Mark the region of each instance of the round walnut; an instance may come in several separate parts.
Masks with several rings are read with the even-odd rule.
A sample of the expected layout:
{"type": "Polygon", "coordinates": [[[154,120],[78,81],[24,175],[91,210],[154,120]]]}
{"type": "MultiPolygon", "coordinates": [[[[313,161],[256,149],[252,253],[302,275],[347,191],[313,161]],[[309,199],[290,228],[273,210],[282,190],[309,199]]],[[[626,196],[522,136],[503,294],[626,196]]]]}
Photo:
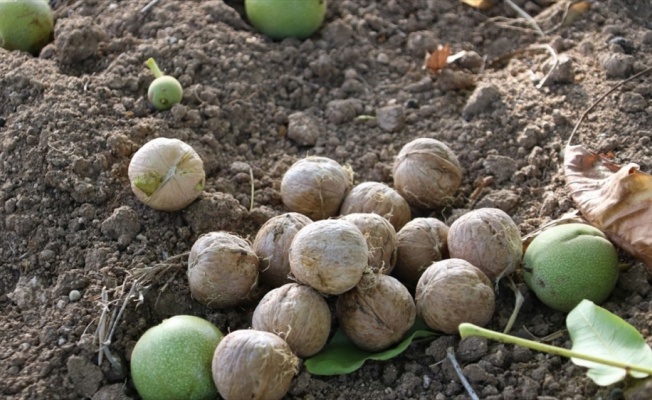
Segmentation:
{"type": "Polygon", "coordinates": [[[447,240],[449,228],[441,221],[435,218],[417,218],[407,223],[398,233],[397,262],[392,274],[394,276],[407,286],[413,289],[416,285],[423,272],[434,262],[442,260],[448,256],[447,240]]]}
{"type": "Polygon", "coordinates": [[[226,400],[252,399],[279,400],[285,396],[291,385],[293,377],[298,371],[299,359],[294,355],[286,342],[278,336],[269,332],[248,329],[234,331],[225,336],[219,343],[213,355],[212,364],[212,370],[213,380],[220,395],[226,400]]]}
{"type": "Polygon", "coordinates": [[[367,351],[377,351],[385,349],[399,341],[412,326],[416,316],[416,309],[414,301],[407,288],[394,278],[386,275],[378,275],[376,279],[376,284],[368,288],[364,288],[360,285],[338,297],[336,303],[336,314],[341,327],[354,344],[367,351]]]}
{"type": "Polygon", "coordinates": [[[325,219],[337,215],[344,198],[352,186],[353,173],[350,168],[343,167],[335,161],[326,157],[310,156],[294,163],[283,176],[281,184],[281,195],[284,205],[291,211],[298,212],[307,216],[313,221],[325,219]]]}
{"type": "Polygon", "coordinates": [[[422,209],[431,209],[449,204],[453,200],[453,196],[461,183],[462,173],[462,168],[456,156],[450,148],[444,143],[432,138],[419,138],[405,145],[398,154],[393,167],[394,187],[407,201],[412,206],[422,209]]]}
{"type": "Polygon", "coordinates": [[[450,257],[464,259],[483,271],[492,281],[496,281],[512,273],[521,261],[523,253],[520,231],[509,215],[500,209],[492,208],[481,208],[470,212],[460,217],[451,224],[448,237],[448,245],[450,257]]]}
{"type": "Polygon", "coordinates": [[[464,260],[452,258],[433,263],[423,274],[419,280],[416,290],[416,303],[417,313],[431,329],[450,334],[457,334],[459,324],[466,322],[475,324],[479,326],[485,326],[492,318],[495,308],[495,297],[491,282],[487,276],[480,270],[464,260]]]}
{"type": "Polygon", "coordinates": [[[298,232],[292,241],[289,252],[289,260],[291,271],[297,281],[312,287],[323,294],[338,295],[352,288],[357,285],[367,267],[368,257],[368,249],[366,241],[360,230],[351,222],[340,220],[321,220],[307,225],[298,232]]]}
{"type": "Polygon", "coordinates": [[[397,191],[385,184],[380,182],[363,182],[353,187],[344,199],[340,211],[340,215],[345,215],[355,213],[373,213],[378,214],[388,219],[397,232],[411,219],[411,211],[408,203],[397,191]]]}
{"type": "Polygon", "coordinates": [[[312,222],[309,218],[299,213],[290,212],[270,218],[259,230],[253,242],[253,249],[259,259],[260,275],[260,283],[275,288],[291,282],[288,276],[290,272],[290,267],[288,258],[288,254],[291,242],[297,232],[305,226],[312,222]]]}
{"type": "Polygon", "coordinates": [[[363,213],[353,213],[341,217],[342,220],[348,221],[356,225],[366,239],[368,248],[368,266],[376,273],[389,274],[393,269],[396,262],[396,254],[398,241],[396,232],[394,228],[388,220],[377,214],[363,213]]]}
{"type": "Polygon", "coordinates": [[[263,297],[253,313],[252,327],[257,330],[272,332],[278,335],[286,341],[294,353],[299,357],[304,358],[309,357],[319,352],[327,342],[331,327],[331,313],[325,299],[315,290],[307,286],[294,283],[289,283],[269,292],[263,297]]]}
{"type": "Polygon", "coordinates": [[[251,300],[256,291],[258,276],[258,259],[248,242],[238,236],[225,232],[211,232],[200,237],[193,245],[189,255],[187,275],[192,296],[200,303],[213,308],[222,308],[231,307],[251,300]]]}

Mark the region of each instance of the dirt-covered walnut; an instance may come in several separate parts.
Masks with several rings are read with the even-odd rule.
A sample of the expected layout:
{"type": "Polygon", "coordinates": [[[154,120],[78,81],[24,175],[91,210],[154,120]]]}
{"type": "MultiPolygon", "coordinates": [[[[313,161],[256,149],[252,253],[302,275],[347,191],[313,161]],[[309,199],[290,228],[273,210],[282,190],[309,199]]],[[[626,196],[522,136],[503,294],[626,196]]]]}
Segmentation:
{"type": "Polygon", "coordinates": [[[368,247],[365,239],[361,232],[353,223],[342,220],[321,220],[307,225],[298,232],[292,241],[289,252],[289,261],[292,274],[298,282],[308,285],[325,294],[338,295],[356,286],[367,268],[368,258],[368,247]]]}
{"type": "Polygon", "coordinates": [[[378,214],[388,219],[397,232],[411,219],[411,212],[409,204],[397,191],[385,184],[380,182],[363,182],[353,187],[344,199],[340,211],[340,215],[345,215],[353,213],[373,213],[378,214]]]}
{"type": "Polygon", "coordinates": [[[225,232],[211,232],[200,237],[193,245],[189,255],[187,275],[192,296],[200,303],[213,308],[222,308],[231,307],[249,301],[255,295],[259,273],[258,268],[258,258],[247,241],[235,235],[225,232]]]}
{"type": "Polygon", "coordinates": [[[297,232],[305,226],[312,222],[309,218],[299,213],[289,212],[272,218],[265,222],[258,232],[253,242],[252,246],[259,259],[260,275],[260,283],[275,288],[291,282],[289,278],[290,270],[288,255],[291,242],[297,232]]]}
{"type": "Polygon", "coordinates": [[[321,350],[327,342],[331,326],[331,313],[325,299],[311,287],[294,283],[284,285],[269,292],[263,297],[254,311],[251,324],[254,329],[275,333],[284,339],[297,356],[303,358],[312,356],[321,350]]]}
{"type": "Polygon", "coordinates": [[[513,272],[522,259],[523,251],[519,229],[509,215],[500,209],[492,208],[480,208],[463,215],[451,224],[448,237],[448,245],[450,257],[463,259],[480,269],[493,281],[497,281],[513,272]]]}
{"type": "Polygon", "coordinates": [[[449,229],[443,222],[435,218],[415,218],[404,226],[397,234],[398,241],[397,254],[397,262],[392,274],[403,283],[410,288],[414,288],[422,274],[432,263],[448,257],[448,252],[447,241],[449,229]]]}
{"type": "Polygon", "coordinates": [[[284,175],[281,182],[281,195],[284,205],[291,211],[298,212],[307,216],[313,221],[325,219],[337,215],[344,198],[352,186],[353,173],[350,168],[344,167],[330,158],[315,156],[310,156],[295,162],[284,175]]]}
{"type": "Polygon", "coordinates": [[[292,352],[289,346],[281,337],[269,332],[247,329],[233,331],[222,339],[215,350],[212,361],[212,370],[213,380],[220,395],[226,400],[254,399],[277,400],[282,399],[289,390],[293,377],[297,373],[299,360],[292,352]]]}
{"type": "Polygon", "coordinates": [[[430,138],[418,138],[405,145],[399,153],[394,163],[393,170],[394,187],[407,201],[412,206],[422,209],[432,209],[446,205],[452,201],[455,193],[461,183],[462,175],[462,168],[454,152],[443,142],[430,138]]]}
{"type": "Polygon", "coordinates": [[[398,240],[396,232],[394,228],[388,220],[378,214],[366,213],[353,213],[341,217],[342,220],[351,222],[358,227],[367,241],[368,251],[368,266],[376,273],[390,274],[395,265],[398,240]]]}
{"type": "Polygon", "coordinates": [[[336,315],[345,334],[359,347],[368,351],[377,351],[385,349],[399,341],[412,326],[416,316],[416,307],[413,299],[407,288],[394,278],[386,275],[378,275],[375,280],[375,284],[370,287],[359,285],[353,289],[338,296],[336,304],[336,315]]]}
{"type": "Polygon", "coordinates": [[[450,334],[456,334],[460,323],[467,322],[482,326],[486,325],[492,317],[495,309],[495,297],[491,282],[483,272],[466,261],[460,259],[452,258],[433,263],[423,274],[418,282],[415,294],[417,313],[431,329],[450,334]]]}

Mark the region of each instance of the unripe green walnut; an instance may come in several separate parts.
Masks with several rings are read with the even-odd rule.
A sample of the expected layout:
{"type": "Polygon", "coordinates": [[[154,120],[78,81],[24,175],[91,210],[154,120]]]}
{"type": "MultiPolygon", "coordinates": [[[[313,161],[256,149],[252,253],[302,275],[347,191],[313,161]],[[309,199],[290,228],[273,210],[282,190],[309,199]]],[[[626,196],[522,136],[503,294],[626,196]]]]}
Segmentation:
{"type": "Polygon", "coordinates": [[[304,39],[308,37],[318,30],[324,19],[326,11],[326,0],[245,0],[245,10],[250,23],[260,32],[274,39],[284,39],[290,37],[294,37],[300,39],[304,39]]]}
{"type": "Polygon", "coordinates": [[[218,395],[212,379],[211,365],[214,351],[224,334],[208,321],[194,316],[178,315],[165,320],[160,324],[151,328],[142,335],[133,350],[130,363],[132,377],[136,388],[143,400],[164,400],[182,399],[212,400],[218,395]]]}
{"type": "Polygon", "coordinates": [[[148,89],[148,98],[152,105],[158,110],[162,111],[170,109],[176,104],[180,102],[183,96],[183,88],[176,78],[163,74],[153,58],[149,58],[145,64],[152,72],[156,78],[150,85],[148,89]]]}
{"type": "Polygon", "coordinates": [[[38,54],[41,49],[49,42],[52,32],[54,24],[52,11],[46,0],[0,0],[0,47],[10,50],[21,50],[34,54],[38,54]]]}
{"type": "Polygon", "coordinates": [[[615,286],[619,273],[617,253],[614,247],[600,230],[586,224],[571,223],[555,226],[544,231],[531,242],[526,251],[523,259],[524,281],[543,303],[558,311],[569,312],[583,300],[587,299],[599,304],[606,300],[615,286]]]}

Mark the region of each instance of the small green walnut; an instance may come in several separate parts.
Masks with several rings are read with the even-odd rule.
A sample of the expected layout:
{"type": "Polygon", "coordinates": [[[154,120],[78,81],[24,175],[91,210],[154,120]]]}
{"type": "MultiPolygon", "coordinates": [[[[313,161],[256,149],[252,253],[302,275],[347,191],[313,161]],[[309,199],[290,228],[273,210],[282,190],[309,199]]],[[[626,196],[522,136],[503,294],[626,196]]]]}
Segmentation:
{"type": "Polygon", "coordinates": [[[552,227],[542,232],[532,241],[526,250],[523,259],[524,281],[543,303],[558,311],[569,312],[585,298],[599,304],[608,298],[615,286],[619,273],[617,252],[612,244],[601,231],[587,224],[571,223],[552,227]]]}
{"type": "Polygon", "coordinates": [[[326,0],[245,0],[245,10],[250,23],[260,32],[274,39],[282,39],[290,37],[294,37],[300,39],[305,39],[317,31],[323,22],[326,12],[326,0]]]}
{"type": "Polygon", "coordinates": [[[168,75],[164,75],[161,71],[153,58],[149,58],[145,64],[151,70],[155,77],[155,79],[150,85],[148,91],[148,99],[157,110],[163,111],[171,108],[176,104],[180,102],[183,96],[183,88],[177,79],[168,75]]]}
{"type": "Polygon", "coordinates": [[[46,0],[0,0],[0,47],[10,50],[22,50],[36,55],[49,41],[52,33],[54,22],[51,8],[46,0]]]}
{"type": "Polygon", "coordinates": [[[214,351],[223,337],[223,333],[208,321],[198,317],[187,315],[178,315],[165,320],[160,324],[151,328],[143,334],[134,347],[130,362],[132,379],[136,388],[143,400],[164,400],[181,399],[208,400],[216,398],[218,394],[213,382],[211,365],[214,351]]]}

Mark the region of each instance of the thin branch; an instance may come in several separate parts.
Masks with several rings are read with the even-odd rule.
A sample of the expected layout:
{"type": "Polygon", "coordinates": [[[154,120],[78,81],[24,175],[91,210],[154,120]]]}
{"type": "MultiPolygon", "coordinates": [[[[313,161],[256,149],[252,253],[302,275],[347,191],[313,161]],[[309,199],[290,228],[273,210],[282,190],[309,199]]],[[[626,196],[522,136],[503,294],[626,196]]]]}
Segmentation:
{"type": "Polygon", "coordinates": [[[447,351],[447,357],[451,363],[462,384],[472,400],[479,400],[479,398],[470,384],[466,378],[463,372],[461,367],[457,361],[452,347],[448,347],[446,353],[447,351]]]}
{"type": "Polygon", "coordinates": [[[145,13],[147,12],[159,3],[162,0],[151,0],[147,5],[140,10],[140,13],[145,13]]]}
{"type": "Polygon", "coordinates": [[[513,1],[509,0],[504,0],[506,4],[510,7],[520,16],[528,21],[532,25],[534,29],[542,38],[545,34],[538,24],[535,19],[517,5],[513,1]]]}

